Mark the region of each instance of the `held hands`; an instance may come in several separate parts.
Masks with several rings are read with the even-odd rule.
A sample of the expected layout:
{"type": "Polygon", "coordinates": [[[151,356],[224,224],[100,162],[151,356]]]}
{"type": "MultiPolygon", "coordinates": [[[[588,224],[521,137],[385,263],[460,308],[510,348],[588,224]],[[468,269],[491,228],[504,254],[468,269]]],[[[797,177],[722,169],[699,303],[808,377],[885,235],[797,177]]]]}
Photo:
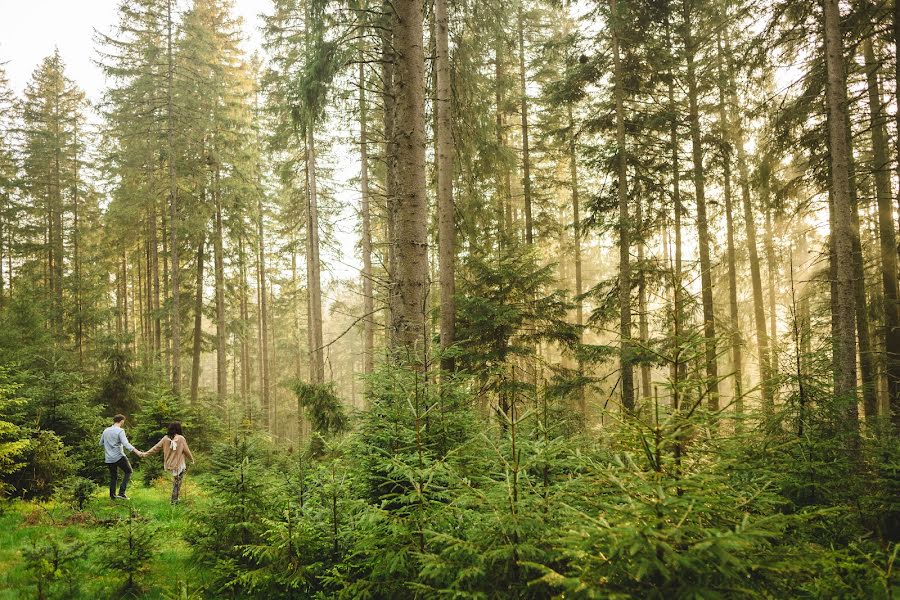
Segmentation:
{"type": "Polygon", "coordinates": [[[140,457],[145,457],[147,453],[139,450],[137,449],[135,449],[135,454],[136,454],[140,457]]]}

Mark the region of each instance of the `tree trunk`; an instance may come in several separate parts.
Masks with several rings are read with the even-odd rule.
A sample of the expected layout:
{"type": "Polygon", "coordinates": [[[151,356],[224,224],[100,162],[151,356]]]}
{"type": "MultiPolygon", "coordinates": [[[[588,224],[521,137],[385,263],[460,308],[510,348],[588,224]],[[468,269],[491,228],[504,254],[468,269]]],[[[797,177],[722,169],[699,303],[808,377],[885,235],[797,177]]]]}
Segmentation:
{"type": "MultiPolygon", "coordinates": [[[[436,84],[435,112],[436,116],[436,153],[439,261],[440,299],[440,342],[442,351],[447,352],[455,343],[455,251],[456,243],[455,206],[453,194],[454,152],[451,118],[451,96],[447,0],[434,0],[436,38],[436,68],[435,72],[436,84]]],[[[455,361],[451,356],[441,355],[442,370],[453,371],[455,361]]]]}
{"type": "MultiPolygon", "coordinates": [[[[867,77],[871,128],[872,132],[873,165],[878,211],[878,226],[880,245],[882,283],[884,299],[884,341],[886,357],[886,375],[888,387],[888,400],[895,425],[900,429],[900,301],[898,297],[898,270],[896,230],[892,215],[890,180],[890,167],[885,115],[882,108],[880,87],[878,79],[878,65],[871,40],[867,38],[863,43],[867,77]]],[[[866,413],[867,421],[873,416],[866,413]]]]}
{"type": "Polygon", "coordinates": [[[524,24],[522,6],[523,0],[519,0],[517,7],[517,16],[520,92],[520,102],[523,162],[523,181],[526,241],[528,245],[533,244],[532,191],[531,186],[528,110],[527,85],[527,74],[524,45],[524,24]]]}
{"type": "MultiPolygon", "coordinates": [[[[374,300],[372,258],[372,244],[368,168],[367,108],[365,90],[366,81],[365,76],[365,62],[360,59],[359,71],[360,144],[361,182],[361,197],[362,239],[363,269],[362,275],[364,324],[363,371],[367,375],[372,373],[374,369],[374,300]]],[[[293,277],[296,282],[296,253],[292,250],[293,277]]]]}
{"type": "Polygon", "coordinates": [[[310,359],[310,380],[314,383],[321,383],[325,382],[324,371],[324,357],[322,323],[323,323],[321,289],[319,239],[317,183],[315,139],[311,122],[307,127],[307,168],[308,190],[307,223],[307,267],[308,289],[310,296],[310,309],[308,317],[308,325],[311,333],[309,353],[310,359]]]}
{"type": "Polygon", "coordinates": [[[876,390],[874,356],[869,326],[869,311],[866,288],[864,266],[860,235],[860,221],[855,181],[855,162],[852,156],[852,142],[848,144],[851,157],[849,161],[850,169],[852,229],[853,238],[852,242],[853,256],[856,329],[859,353],[859,374],[861,382],[865,415],[867,420],[877,415],[877,397],[876,390]]]}
{"type": "MultiPolygon", "coordinates": [[[[570,130],[569,145],[569,160],[572,203],[573,233],[574,254],[576,321],[578,328],[578,344],[583,343],[583,301],[581,297],[583,291],[582,268],[580,213],[580,204],[578,174],[577,141],[571,102],[567,105],[568,117],[568,125],[570,130]]],[[[579,411],[583,419],[587,417],[587,411],[584,385],[578,384],[578,403],[579,411]]],[[[584,377],[584,368],[583,361],[579,358],[578,365],[578,377],[584,377]]]]}
{"type": "MultiPolygon", "coordinates": [[[[637,244],[638,284],[638,303],[639,337],[642,350],[648,347],[649,341],[649,328],[646,293],[645,258],[645,245],[643,235],[643,203],[639,194],[635,203],[636,207],[635,222],[640,238],[637,244]]],[[[642,361],[640,368],[641,378],[641,400],[646,401],[652,398],[651,383],[651,368],[647,361],[642,361]]]]}
{"type": "Polygon", "coordinates": [[[216,338],[217,342],[217,397],[219,401],[223,401],[227,392],[226,328],[225,311],[223,224],[219,167],[216,166],[213,176],[213,195],[215,207],[214,259],[215,277],[216,338]]]}
{"type": "Polygon", "coordinates": [[[396,349],[407,351],[407,357],[413,364],[421,366],[426,334],[425,314],[428,271],[427,248],[427,224],[424,99],[423,8],[422,3],[412,0],[396,0],[393,4],[396,16],[394,23],[394,48],[397,55],[394,80],[395,96],[395,116],[393,136],[396,155],[396,195],[395,258],[396,312],[392,318],[396,349]]]}
{"type": "Polygon", "coordinates": [[[385,318],[385,336],[391,346],[394,344],[394,332],[393,317],[397,310],[396,259],[396,231],[396,175],[397,148],[395,136],[396,108],[396,91],[395,87],[396,69],[395,27],[396,17],[392,4],[386,0],[382,3],[381,50],[381,61],[383,140],[384,182],[385,230],[387,245],[386,267],[388,284],[386,289],[387,301],[387,310],[385,318]]]}
{"type": "MultiPolygon", "coordinates": [[[[81,289],[80,239],[80,233],[78,203],[78,175],[79,171],[78,146],[78,119],[74,118],[74,149],[73,172],[72,200],[73,212],[73,227],[72,231],[74,288],[75,302],[75,334],[79,368],[83,363],[83,323],[81,289]]],[[[0,306],[2,306],[2,286],[0,286],[0,306]]],[[[0,245],[0,252],[2,252],[2,245],[0,245]]]]}
{"type": "Polygon", "coordinates": [[[726,96],[727,80],[724,68],[725,61],[722,34],[720,33],[717,39],[718,58],[717,65],[718,70],[719,118],[723,148],[723,192],[725,204],[726,228],[726,251],[728,267],[730,332],[733,375],[734,411],[739,414],[743,412],[742,389],[742,342],[740,329],[737,296],[736,265],[733,212],[731,158],[732,154],[731,139],[731,129],[728,118],[726,96]]]}
{"type": "Polygon", "coordinates": [[[836,273],[836,294],[835,311],[836,335],[833,368],[835,372],[835,394],[849,399],[847,411],[848,427],[854,430],[858,427],[858,405],[853,401],[856,382],[855,294],[854,289],[852,211],[849,172],[849,141],[847,137],[847,108],[843,51],[838,0],[824,0],[824,27],[827,77],[826,94],[828,114],[829,147],[831,162],[831,181],[834,198],[834,226],[833,237],[835,249],[836,273]]]}
{"type": "Polygon", "coordinates": [[[612,42],[616,130],[617,160],[617,185],[619,216],[619,240],[620,262],[619,285],[620,319],[620,370],[622,402],[623,407],[628,413],[634,410],[633,353],[631,335],[631,316],[630,225],[628,208],[627,187],[627,155],[625,135],[624,94],[624,74],[622,68],[620,54],[620,28],[618,20],[617,0],[611,0],[612,42]]]}
{"type": "Polygon", "coordinates": [[[190,397],[192,403],[196,403],[198,399],[200,368],[200,362],[202,346],[202,325],[203,291],[204,251],[205,235],[203,235],[198,243],[194,318],[192,357],[191,382],[190,397]]]}
{"type": "Polygon", "coordinates": [[[744,130],[738,107],[734,65],[731,60],[731,49],[727,30],[724,37],[728,71],[728,82],[730,101],[730,114],[734,129],[734,144],[737,149],[737,163],[741,189],[741,201],[743,209],[744,225],[750,266],[755,330],[759,360],[761,400],[764,416],[771,416],[775,410],[771,389],[772,376],[770,364],[770,354],[762,287],[760,261],[758,251],[757,235],[751,200],[750,178],[744,141],[744,130]]]}
{"type": "Polygon", "coordinates": [[[687,74],[690,128],[691,132],[694,183],[696,200],[699,255],[701,272],[701,291],[704,323],[706,382],[707,403],[709,410],[716,411],[719,407],[719,394],[715,323],[712,282],[712,268],[709,251],[709,235],[706,211],[705,180],[698,102],[699,95],[695,63],[696,47],[691,30],[691,10],[692,0],[684,0],[684,40],[687,63],[687,74]]]}
{"type": "Polygon", "coordinates": [[[247,262],[245,253],[243,232],[241,231],[238,237],[238,253],[240,280],[239,295],[240,293],[239,307],[241,324],[240,333],[240,353],[241,359],[240,382],[240,391],[242,403],[247,407],[249,400],[250,375],[251,371],[249,353],[249,344],[247,338],[249,323],[248,275],[246,266],[247,262]]]}
{"type": "Polygon", "coordinates": [[[172,52],[173,43],[172,20],[172,0],[167,0],[167,7],[167,133],[169,182],[172,290],[172,351],[173,357],[172,364],[173,370],[172,374],[173,390],[176,397],[180,395],[181,383],[180,348],[180,320],[179,255],[177,191],[174,155],[174,90],[173,86],[174,64],[172,52]]]}
{"type": "MultiPolygon", "coordinates": [[[[498,198],[497,207],[497,226],[499,241],[499,246],[503,246],[512,235],[511,188],[510,173],[505,162],[501,161],[501,165],[497,177],[497,194],[498,198]]],[[[504,119],[504,98],[503,81],[505,76],[503,56],[503,38],[498,33],[495,43],[495,67],[494,78],[496,111],[495,115],[496,127],[496,140],[498,151],[506,149],[506,141],[504,119]]]]}
{"type": "MultiPolygon", "coordinates": [[[[687,363],[683,360],[681,346],[683,342],[684,313],[682,261],[682,228],[681,219],[683,210],[680,193],[680,164],[678,130],[678,122],[679,108],[676,103],[674,94],[675,80],[673,71],[670,65],[667,74],[667,90],[670,121],[669,125],[671,158],[673,210],[674,214],[675,256],[673,278],[673,327],[675,351],[673,357],[673,409],[679,410],[680,391],[677,384],[687,379],[687,363]]],[[[672,48],[670,26],[667,15],[665,25],[667,47],[672,48]]],[[[670,59],[675,63],[675,56],[673,51],[670,59]]]]}
{"type": "Polygon", "coordinates": [[[258,323],[259,345],[261,354],[259,358],[261,410],[265,427],[270,430],[272,424],[270,420],[269,373],[268,335],[267,327],[268,317],[268,301],[266,291],[266,256],[264,228],[264,215],[261,190],[257,190],[257,231],[258,239],[257,276],[258,304],[259,308],[258,323]]]}

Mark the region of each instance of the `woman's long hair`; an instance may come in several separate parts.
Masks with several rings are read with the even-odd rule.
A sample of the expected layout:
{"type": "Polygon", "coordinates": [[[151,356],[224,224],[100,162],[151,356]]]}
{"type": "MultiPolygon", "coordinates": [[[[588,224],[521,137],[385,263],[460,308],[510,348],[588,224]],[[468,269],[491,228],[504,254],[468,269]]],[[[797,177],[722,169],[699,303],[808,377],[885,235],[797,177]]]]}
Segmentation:
{"type": "Polygon", "coordinates": [[[168,427],[168,431],[167,435],[172,439],[177,435],[182,435],[182,428],[180,422],[175,421],[175,422],[170,423],[168,427]]]}

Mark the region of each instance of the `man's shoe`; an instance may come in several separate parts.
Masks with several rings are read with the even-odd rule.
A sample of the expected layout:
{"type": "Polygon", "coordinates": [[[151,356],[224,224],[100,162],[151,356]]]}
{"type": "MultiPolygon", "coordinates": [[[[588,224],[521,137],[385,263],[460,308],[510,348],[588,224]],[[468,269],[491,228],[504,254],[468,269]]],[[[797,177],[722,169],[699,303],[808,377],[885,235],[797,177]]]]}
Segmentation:
{"type": "Polygon", "coordinates": [[[115,496],[111,495],[110,498],[110,500],[114,501],[118,498],[115,496]]]}
{"type": "Polygon", "coordinates": [[[131,498],[124,494],[119,494],[118,496],[117,494],[117,499],[130,500],[130,499],[131,498]]]}

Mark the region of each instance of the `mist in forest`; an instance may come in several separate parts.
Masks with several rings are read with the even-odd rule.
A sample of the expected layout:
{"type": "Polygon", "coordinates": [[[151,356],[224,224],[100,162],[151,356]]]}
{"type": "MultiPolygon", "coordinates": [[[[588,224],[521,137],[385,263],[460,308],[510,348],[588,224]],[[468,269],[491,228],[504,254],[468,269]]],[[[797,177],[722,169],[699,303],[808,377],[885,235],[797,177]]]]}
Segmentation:
{"type": "Polygon", "coordinates": [[[900,260],[900,4],[862,0],[596,0],[579,2],[430,0],[118,0],[75,11],[62,1],[0,7],[0,287],[0,587],[2,597],[295,598],[891,598],[899,593],[900,260]]]}

